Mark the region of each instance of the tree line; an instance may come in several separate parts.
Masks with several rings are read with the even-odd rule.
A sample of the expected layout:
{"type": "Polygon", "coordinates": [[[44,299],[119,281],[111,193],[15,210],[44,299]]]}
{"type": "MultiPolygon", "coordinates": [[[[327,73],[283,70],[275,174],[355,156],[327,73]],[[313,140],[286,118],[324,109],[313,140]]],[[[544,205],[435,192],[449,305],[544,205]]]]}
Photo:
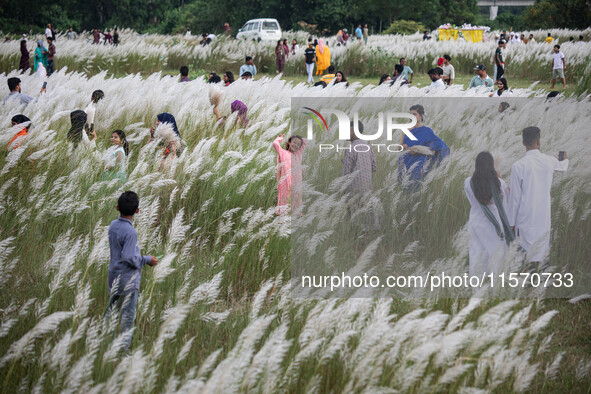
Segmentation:
{"type": "Polygon", "coordinates": [[[303,29],[320,34],[333,34],[343,28],[350,28],[359,24],[368,24],[371,32],[376,33],[386,29],[393,21],[402,19],[419,22],[431,30],[443,23],[461,23],[485,24],[500,28],[513,26],[517,29],[561,27],[576,28],[587,28],[591,19],[591,0],[538,0],[534,6],[528,7],[520,15],[503,14],[497,22],[487,21],[487,14],[477,7],[477,0],[435,0],[410,2],[401,0],[259,0],[244,2],[225,0],[63,0],[57,2],[50,0],[5,0],[0,2],[0,29],[5,33],[41,32],[49,22],[62,31],[72,27],[77,31],[118,26],[132,28],[140,32],[149,32],[166,34],[183,32],[188,29],[195,33],[220,33],[225,22],[231,23],[233,35],[249,19],[261,17],[277,18],[284,30],[303,29]]]}

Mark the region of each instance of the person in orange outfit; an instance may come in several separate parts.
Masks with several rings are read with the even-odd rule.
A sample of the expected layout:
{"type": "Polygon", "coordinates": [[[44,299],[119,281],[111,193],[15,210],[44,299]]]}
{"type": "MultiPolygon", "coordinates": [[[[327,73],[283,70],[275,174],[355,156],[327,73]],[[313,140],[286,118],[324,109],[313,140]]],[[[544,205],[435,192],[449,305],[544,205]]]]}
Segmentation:
{"type": "Polygon", "coordinates": [[[30,119],[22,114],[19,114],[12,117],[11,122],[12,126],[16,126],[25,123],[29,122],[26,126],[21,127],[18,133],[17,132],[6,146],[6,149],[16,149],[22,142],[22,137],[27,136],[28,130],[31,124],[30,125],[30,119]]]}
{"type": "Polygon", "coordinates": [[[325,45],[322,39],[320,39],[316,48],[316,56],[317,70],[316,75],[322,75],[327,68],[331,65],[331,60],[330,49],[325,45]]]}

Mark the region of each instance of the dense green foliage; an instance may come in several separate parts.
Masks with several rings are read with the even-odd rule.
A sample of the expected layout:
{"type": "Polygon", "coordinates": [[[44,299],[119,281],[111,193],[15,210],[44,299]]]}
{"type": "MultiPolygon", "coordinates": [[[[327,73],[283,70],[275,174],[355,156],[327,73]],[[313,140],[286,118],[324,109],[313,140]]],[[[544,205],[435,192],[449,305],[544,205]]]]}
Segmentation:
{"type": "Polygon", "coordinates": [[[412,34],[426,30],[425,26],[422,24],[414,21],[408,20],[397,20],[390,25],[382,34],[404,34],[402,35],[412,34]]]}
{"type": "Polygon", "coordinates": [[[350,0],[314,0],[288,1],[270,0],[250,2],[231,2],[227,0],[124,0],[120,1],[108,0],[93,1],[85,0],[67,0],[56,2],[45,0],[5,0],[0,3],[0,29],[5,32],[18,33],[30,30],[39,30],[48,23],[52,23],[59,31],[71,27],[78,30],[119,26],[130,27],[142,32],[175,33],[184,32],[187,28],[193,32],[221,32],[223,23],[228,22],[233,28],[233,34],[249,19],[260,17],[277,18],[284,30],[315,26],[318,33],[334,33],[344,27],[350,28],[360,23],[367,23],[372,33],[382,32],[395,21],[408,19],[416,21],[431,29],[448,22],[456,24],[469,23],[486,24],[496,28],[533,29],[550,27],[587,28],[591,19],[591,0],[538,0],[533,7],[501,7],[497,20],[488,21],[488,8],[477,7],[477,0],[438,0],[407,3],[400,0],[372,0],[361,2],[350,0]]]}
{"type": "MultiPolygon", "coordinates": [[[[585,29],[591,26],[591,0],[570,0],[566,1],[550,0],[538,0],[533,6],[527,7],[499,7],[497,18],[493,21],[487,21],[486,24],[494,29],[508,29],[513,28],[513,31],[555,28],[585,29]]],[[[482,7],[480,11],[480,16],[481,20],[488,18],[489,12],[488,8],[482,7]]]]}
{"type": "Polygon", "coordinates": [[[525,24],[533,28],[544,28],[550,26],[560,27],[579,28],[583,29],[588,28],[591,24],[591,0],[538,0],[534,6],[527,8],[523,17],[525,24]]]}
{"type": "Polygon", "coordinates": [[[414,20],[433,30],[442,23],[473,23],[488,24],[497,27],[520,29],[532,29],[552,27],[587,28],[591,19],[591,0],[569,0],[565,2],[554,0],[541,0],[531,7],[501,7],[497,21],[488,21],[488,8],[477,7],[477,0],[438,0],[407,3],[400,0],[372,0],[361,2],[350,0],[314,0],[288,1],[270,0],[250,2],[231,2],[227,0],[124,0],[120,1],[108,0],[93,1],[85,0],[66,0],[55,3],[47,0],[5,0],[0,3],[0,29],[5,32],[18,33],[30,30],[39,30],[51,22],[59,31],[71,27],[78,30],[119,26],[130,27],[142,32],[175,33],[184,32],[187,28],[193,32],[221,32],[223,23],[228,22],[233,28],[233,35],[249,19],[260,17],[277,18],[284,30],[307,28],[315,33],[336,33],[337,29],[351,28],[360,23],[367,23],[371,33],[381,32],[397,20],[414,20]]]}
{"type": "Polygon", "coordinates": [[[284,30],[301,28],[300,22],[318,26],[318,31],[335,33],[338,29],[353,27],[360,23],[368,23],[371,32],[381,32],[395,20],[404,19],[416,20],[430,28],[436,28],[439,24],[449,22],[460,24],[465,22],[475,23],[479,17],[475,0],[439,0],[408,3],[400,0],[374,0],[363,2],[348,0],[314,0],[288,1],[270,0],[250,2],[240,2],[200,0],[125,0],[121,1],[103,0],[93,2],[86,0],[65,0],[58,3],[45,0],[6,0],[0,3],[0,28],[6,32],[19,33],[30,29],[39,30],[50,22],[60,31],[72,27],[77,30],[118,26],[130,27],[142,32],[177,33],[189,29],[193,32],[221,32],[223,23],[228,22],[233,28],[233,34],[249,19],[259,17],[277,18],[284,30]]]}

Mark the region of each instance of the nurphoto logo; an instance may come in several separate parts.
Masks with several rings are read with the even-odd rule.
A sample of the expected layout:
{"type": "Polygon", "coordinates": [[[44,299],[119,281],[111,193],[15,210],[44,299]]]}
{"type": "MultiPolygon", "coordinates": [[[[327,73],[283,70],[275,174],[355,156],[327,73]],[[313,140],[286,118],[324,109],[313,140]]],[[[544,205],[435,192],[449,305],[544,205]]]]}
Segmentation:
{"type": "MultiPolygon", "coordinates": [[[[416,141],[417,139],[410,130],[417,124],[417,119],[415,115],[411,113],[397,112],[378,112],[378,126],[377,131],[373,134],[369,134],[359,130],[359,115],[357,111],[353,115],[353,123],[345,112],[334,109],[323,109],[322,112],[329,115],[336,115],[338,123],[338,139],[344,141],[351,140],[353,136],[364,141],[374,141],[380,139],[383,135],[385,130],[387,141],[393,141],[393,131],[400,130],[411,140],[416,141]]],[[[307,122],[307,139],[314,140],[314,124],[316,123],[322,131],[329,131],[328,124],[324,116],[317,110],[307,107],[301,107],[305,110],[304,113],[310,117],[307,122]]],[[[400,152],[404,150],[403,146],[399,144],[371,144],[380,152],[381,148],[385,148],[388,152],[400,152]]],[[[335,149],[346,149],[336,145],[335,144],[319,144],[319,151],[335,149]]],[[[353,149],[365,149],[363,145],[359,145],[353,149]]]]}

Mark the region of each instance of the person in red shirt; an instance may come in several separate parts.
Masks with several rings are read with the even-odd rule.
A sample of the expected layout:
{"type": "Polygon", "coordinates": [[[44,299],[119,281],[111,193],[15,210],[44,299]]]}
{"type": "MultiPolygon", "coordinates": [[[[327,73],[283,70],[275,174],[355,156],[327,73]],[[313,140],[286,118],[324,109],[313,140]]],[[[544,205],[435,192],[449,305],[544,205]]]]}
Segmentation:
{"type": "Polygon", "coordinates": [[[22,137],[26,137],[28,132],[28,128],[29,128],[31,124],[29,118],[21,114],[13,116],[11,120],[11,124],[13,127],[29,122],[27,125],[19,128],[20,130],[17,132],[6,146],[6,149],[16,149],[22,142],[22,137]]]}

